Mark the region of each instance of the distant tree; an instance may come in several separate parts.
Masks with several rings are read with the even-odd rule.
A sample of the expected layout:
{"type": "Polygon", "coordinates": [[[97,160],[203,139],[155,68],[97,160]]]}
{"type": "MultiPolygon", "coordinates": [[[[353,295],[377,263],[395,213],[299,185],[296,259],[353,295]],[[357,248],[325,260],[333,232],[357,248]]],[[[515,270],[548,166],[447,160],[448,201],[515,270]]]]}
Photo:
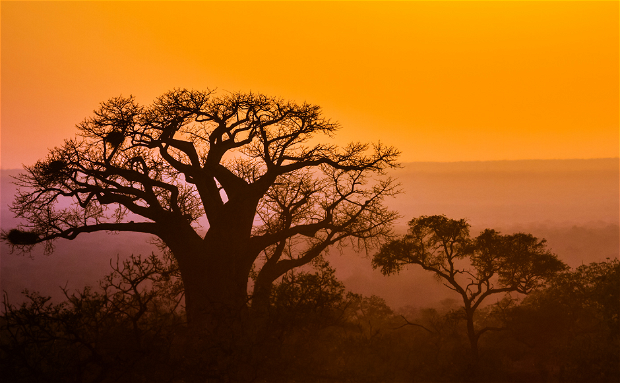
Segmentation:
{"type": "Polygon", "coordinates": [[[379,335],[387,330],[393,330],[396,326],[394,322],[395,317],[392,310],[387,304],[383,298],[373,295],[369,297],[356,294],[351,294],[350,298],[351,302],[347,315],[347,320],[355,326],[363,337],[369,339],[379,335]]]}
{"type": "Polygon", "coordinates": [[[409,232],[401,238],[385,244],[373,258],[373,268],[380,268],[383,274],[387,275],[399,272],[405,265],[419,265],[425,270],[432,272],[447,287],[461,296],[467,323],[467,331],[473,360],[474,374],[477,369],[479,360],[478,341],[481,335],[488,331],[500,329],[492,325],[476,329],[474,315],[484,300],[492,295],[513,292],[527,294],[543,285],[546,280],[562,270],[566,269],[566,265],[546,249],[545,240],[539,240],[530,234],[521,233],[510,235],[502,235],[495,230],[487,229],[474,239],[469,236],[469,224],[464,220],[455,220],[442,216],[423,216],[409,221],[409,232]]]}
{"type": "Polygon", "coordinates": [[[188,321],[218,334],[231,329],[248,315],[247,284],[253,266],[257,271],[252,303],[257,312],[268,307],[272,282],[294,268],[308,263],[332,245],[349,238],[362,247],[390,235],[390,225],[398,215],[383,206],[383,198],[397,193],[393,181],[382,176],[385,169],[396,166],[398,151],[391,147],[353,143],[343,148],[325,143],[340,126],[322,117],[319,106],[287,102],[257,94],[228,94],[218,97],[212,91],[174,90],[163,95],[148,107],[139,106],[133,98],[118,97],[105,102],[88,118],[78,125],[79,135],[55,149],[17,178],[18,192],[11,209],[25,224],[3,233],[2,238],[19,250],[27,251],[39,243],[46,243],[49,252],[55,239],[74,239],[81,234],[100,231],[149,233],[156,236],[170,249],[179,267],[186,295],[188,321]]]}

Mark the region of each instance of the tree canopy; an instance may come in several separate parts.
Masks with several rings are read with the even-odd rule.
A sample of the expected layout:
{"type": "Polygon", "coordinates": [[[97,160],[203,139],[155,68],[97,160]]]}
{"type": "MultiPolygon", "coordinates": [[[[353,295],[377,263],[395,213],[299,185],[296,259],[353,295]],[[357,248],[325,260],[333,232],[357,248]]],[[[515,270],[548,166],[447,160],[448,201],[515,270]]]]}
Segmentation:
{"type": "Polygon", "coordinates": [[[216,312],[238,310],[246,306],[248,277],[253,267],[259,267],[254,302],[265,304],[273,281],[295,267],[308,263],[331,246],[347,238],[363,246],[390,236],[390,224],[398,215],[384,207],[383,199],[398,192],[395,184],[383,171],[397,165],[398,150],[379,144],[352,143],[342,148],[328,143],[340,125],[323,117],[319,106],[289,102],[257,94],[232,93],[219,96],[215,92],[178,89],[164,94],[149,106],[139,105],[133,97],[116,97],[102,103],[92,116],[77,125],[78,136],[51,150],[46,158],[31,166],[15,181],[20,188],[11,210],[26,223],[3,234],[2,238],[18,249],[28,252],[36,243],[46,243],[48,251],[53,251],[53,240],[75,238],[83,233],[102,231],[150,233],[158,237],[174,253],[185,286],[188,316],[206,318],[216,312]]]}
{"type": "Polygon", "coordinates": [[[478,237],[471,238],[469,232],[470,225],[464,219],[456,220],[442,216],[424,216],[410,220],[408,233],[401,238],[385,244],[373,258],[373,267],[381,269],[382,273],[387,275],[400,271],[405,265],[418,265],[434,274],[445,286],[461,296],[467,320],[468,332],[475,366],[478,362],[478,340],[485,332],[498,329],[492,326],[486,326],[480,329],[474,327],[474,313],[486,298],[494,294],[514,292],[526,294],[544,285],[545,281],[568,267],[546,248],[545,240],[539,240],[530,234],[520,233],[505,235],[491,229],[484,230],[478,237]]]}

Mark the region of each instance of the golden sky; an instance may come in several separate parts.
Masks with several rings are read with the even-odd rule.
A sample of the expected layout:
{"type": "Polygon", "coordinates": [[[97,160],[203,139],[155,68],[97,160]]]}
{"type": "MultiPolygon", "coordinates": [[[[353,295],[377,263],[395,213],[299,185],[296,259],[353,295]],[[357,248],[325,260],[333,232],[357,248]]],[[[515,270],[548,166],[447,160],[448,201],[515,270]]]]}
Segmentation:
{"type": "Polygon", "coordinates": [[[16,168],[45,156],[48,149],[75,135],[74,125],[91,114],[100,102],[115,96],[133,94],[141,103],[148,104],[157,96],[175,87],[229,91],[251,91],[322,106],[326,116],[343,124],[336,140],[341,144],[358,140],[391,144],[403,151],[402,161],[452,161],[619,157],[619,2],[500,2],[271,2],[2,2],[2,168],[16,168]]]}

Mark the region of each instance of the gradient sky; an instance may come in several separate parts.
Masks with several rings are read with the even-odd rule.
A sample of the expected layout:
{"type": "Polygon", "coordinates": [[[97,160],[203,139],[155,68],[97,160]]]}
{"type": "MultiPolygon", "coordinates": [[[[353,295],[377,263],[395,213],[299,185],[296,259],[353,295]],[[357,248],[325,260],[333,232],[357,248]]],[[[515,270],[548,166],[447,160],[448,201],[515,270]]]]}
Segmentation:
{"type": "Polygon", "coordinates": [[[90,115],[99,103],[113,96],[133,94],[142,104],[175,87],[229,91],[251,91],[322,106],[325,114],[344,126],[337,136],[338,144],[358,140],[391,144],[403,151],[402,161],[452,161],[619,157],[619,2],[446,2],[340,3],[274,2],[2,2],[2,94],[1,167],[15,169],[45,156],[48,149],[75,135],[74,125],[90,115]]]}

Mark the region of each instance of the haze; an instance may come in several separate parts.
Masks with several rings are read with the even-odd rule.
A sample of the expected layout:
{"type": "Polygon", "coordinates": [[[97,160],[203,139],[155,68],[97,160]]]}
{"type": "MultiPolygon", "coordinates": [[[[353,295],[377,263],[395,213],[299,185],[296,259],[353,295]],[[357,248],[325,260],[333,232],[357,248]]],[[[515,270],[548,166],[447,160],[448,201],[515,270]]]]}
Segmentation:
{"type": "MultiPolygon", "coordinates": [[[[619,159],[600,159],[596,160],[549,160],[437,163],[409,163],[392,173],[400,181],[404,193],[387,203],[403,216],[396,230],[403,232],[408,219],[422,215],[444,214],[451,218],[467,218],[472,226],[472,235],[486,228],[496,228],[504,233],[525,232],[548,240],[549,248],[572,267],[619,256],[620,243],[619,218],[619,159]]],[[[20,299],[19,293],[25,288],[42,291],[58,299],[62,298],[59,286],[78,289],[87,284],[93,284],[110,270],[109,263],[119,257],[123,259],[132,254],[149,254],[157,249],[149,243],[150,236],[141,234],[99,234],[84,234],[74,241],[57,241],[57,251],[50,256],[42,255],[42,248],[34,252],[33,259],[10,253],[6,244],[2,244],[2,266],[0,282],[14,302],[20,299]]],[[[381,296],[393,307],[434,305],[442,299],[451,297],[451,293],[430,275],[416,268],[410,268],[395,276],[385,277],[371,268],[370,258],[345,248],[342,253],[334,249],[327,257],[348,289],[367,295],[375,294],[381,296]]],[[[8,211],[5,201],[10,201],[14,189],[8,176],[19,171],[14,170],[2,172],[2,229],[14,228],[16,221],[8,211]]]]}

